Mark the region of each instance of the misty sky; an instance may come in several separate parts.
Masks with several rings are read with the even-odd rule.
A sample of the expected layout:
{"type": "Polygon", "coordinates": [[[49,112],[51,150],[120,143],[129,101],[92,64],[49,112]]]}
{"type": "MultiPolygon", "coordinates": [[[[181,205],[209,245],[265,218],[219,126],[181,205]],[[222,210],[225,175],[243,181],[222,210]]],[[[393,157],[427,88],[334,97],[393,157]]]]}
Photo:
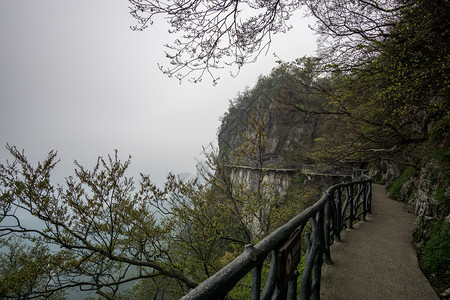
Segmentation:
{"type": "Polygon", "coordinates": [[[134,32],[129,28],[136,23],[129,13],[128,0],[42,0],[38,1],[0,0],[0,162],[11,158],[5,148],[7,143],[24,150],[32,161],[42,160],[51,149],[57,150],[61,161],[55,171],[56,177],[61,178],[73,174],[74,158],[87,167],[92,167],[97,157],[112,154],[115,148],[124,161],[129,154],[133,157],[129,175],[136,177],[141,172],[150,175],[156,183],[161,184],[169,171],[176,173],[194,173],[196,160],[201,158],[202,147],[215,142],[219,119],[227,110],[229,101],[247,86],[252,87],[260,74],[269,74],[271,69],[276,66],[274,52],[285,61],[306,55],[313,55],[316,48],[315,38],[308,27],[308,20],[297,16],[291,20],[294,29],[287,34],[275,36],[268,55],[260,58],[257,63],[245,66],[237,78],[229,77],[229,70],[224,71],[217,86],[213,86],[208,77],[200,84],[179,81],[167,77],[158,70],[157,63],[166,64],[163,45],[174,40],[167,32],[168,26],[163,22],[158,22],[143,32],[134,32]]]}

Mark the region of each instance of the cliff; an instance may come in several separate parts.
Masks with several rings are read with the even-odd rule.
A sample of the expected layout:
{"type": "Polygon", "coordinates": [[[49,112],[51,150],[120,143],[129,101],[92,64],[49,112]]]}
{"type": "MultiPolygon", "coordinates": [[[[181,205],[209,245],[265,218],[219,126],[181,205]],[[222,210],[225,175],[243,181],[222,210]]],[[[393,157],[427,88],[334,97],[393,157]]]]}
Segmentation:
{"type": "MultiPolygon", "coordinates": [[[[276,92],[277,87],[275,78],[269,77],[270,78],[261,77],[258,82],[255,88],[248,90],[243,93],[239,94],[235,100],[231,102],[228,112],[223,116],[221,125],[218,134],[219,153],[221,160],[232,164],[236,161],[236,151],[242,146],[245,141],[245,136],[250,136],[252,133],[251,123],[252,119],[264,120],[264,126],[263,133],[265,141],[264,149],[261,149],[262,159],[261,164],[263,167],[282,168],[299,168],[302,163],[295,157],[294,153],[297,153],[310,146],[319,135],[319,126],[321,117],[316,115],[309,115],[297,110],[291,108],[281,103],[274,101],[271,95],[276,92]]],[[[253,166],[258,165],[253,161],[246,160],[246,164],[253,166]]]]}

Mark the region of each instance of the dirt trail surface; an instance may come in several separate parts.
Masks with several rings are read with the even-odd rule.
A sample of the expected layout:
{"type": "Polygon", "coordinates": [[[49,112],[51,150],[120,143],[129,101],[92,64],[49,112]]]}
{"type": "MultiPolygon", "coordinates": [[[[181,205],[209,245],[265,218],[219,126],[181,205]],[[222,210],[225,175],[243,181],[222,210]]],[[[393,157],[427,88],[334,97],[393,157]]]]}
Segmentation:
{"type": "Polygon", "coordinates": [[[342,231],[342,242],[334,244],[331,249],[331,258],[335,264],[329,265],[324,264],[322,271],[321,294],[321,299],[337,300],[342,299],[399,299],[418,300],[439,299],[419,267],[416,253],[412,241],[412,233],[414,225],[414,215],[406,212],[404,203],[389,199],[386,194],[384,186],[373,184],[372,215],[367,217],[367,222],[360,222],[354,225],[355,229],[342,231]]]}

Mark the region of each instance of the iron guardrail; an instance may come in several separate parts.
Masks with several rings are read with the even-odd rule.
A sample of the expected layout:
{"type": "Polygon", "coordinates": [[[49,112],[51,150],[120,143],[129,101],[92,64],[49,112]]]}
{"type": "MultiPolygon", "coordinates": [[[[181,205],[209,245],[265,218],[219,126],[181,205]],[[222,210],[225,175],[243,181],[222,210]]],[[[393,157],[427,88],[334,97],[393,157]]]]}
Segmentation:
{"type": "Polygon", "coordinates": [[[323,262],[332,263],[330,247],[335,240],[340,241],[340,233],[345,228],[352,228],[355,220],[365,220],[367,214],[371,214],[372,187],[371,178],[368,179],[334,185],[326,190],[321,199],[285,224],[274,231],[255,245],[246,246],[243,253],[222,269],[185,295],[182,299],[224,299],[245,275],[252,271],[251,299],[296,299],[298,278],[300,274],[298,270],[299,257],[301,257],[301,246],[306,244],[306,259],[300,286],[300,299],[320,299],[320,289],[321,269],[323,262]],[[261,287],[261,273],[264,262],[268,257],[271,253],[270,270],[265,285],[261,287]],[[299,238],[305,230],[304,241],[299,238]]]}

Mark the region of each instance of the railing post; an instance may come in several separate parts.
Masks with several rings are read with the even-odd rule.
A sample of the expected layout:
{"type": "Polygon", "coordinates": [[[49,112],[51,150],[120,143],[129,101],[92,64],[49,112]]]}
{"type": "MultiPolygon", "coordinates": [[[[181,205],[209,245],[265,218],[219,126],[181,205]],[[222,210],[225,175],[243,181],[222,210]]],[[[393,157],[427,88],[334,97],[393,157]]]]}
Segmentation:
{"type": "Polygon", "coordinates": [[[277,265],[277,252],[276,250],[272,250],[271,263],[268,277],[261,296],[261,300],[269,300],[271,297],[276,287],[277,265]]]}
{"type": "Polygon", "coordinates": [[[371,215],[372,213],[372,205],[371,207],[372,199],[372,180],[370,177],[368,184],[367,182],[368,186],[368,191],[369,189],[368,196],[368,211],[371,215]]]}
{"type": "Polygon", "coordinates": [[[362,194],[363,212],[363,216],[362,220],[365,221],[366,221],[367,207],[367,194],[368,192],[366,183],[361,183],[362,188],[363,190],[362,194]]]}
{"type": "MultiPolygon", "coordinates": [[[[318,251],[316,252],[313,269],[312,295],[311,299],[316,300],[320,300],[320,292],[321,270],[323,262],[324,244],[324,212],[322,208],[317,214],[316,218],[317,222],[311,222],[313,230],[314,239],[317,239],[318,245],[318,251]]],[[[314,220],[315,218],[310,219],[314,220]]]]}
{"type": "Polygon", "coordinates": [[[296,300],[297,288],[297,279],[300,274],[298,271],[299,270],[295,270],[290,279],[288,283],[287,300],[296,300]]]}
{"type": "Polygon", "coordinates": [[[301,300],[305,300],[309,299],[310,295],[311,287],[311,276],[312,266],[313,262],[311,258],[312,249],[313,247],[311,239],[311,235],[309,232],[305,232],[305,239],[307,248],[306,251],[306,255],[305,253],[306,258],[304,270],[303,275],[301,281],[300,298],[301,300]]]}
{"type": "Polygon", "coordinates": [[[341,242],[341,238],[340,233],[342,231],[343,225],[343,220],[341,211],[342,209],[342,201],[341,203],[342,192],[343,188],[341,187],[336,190],[335,206],[336,204],[336,225],[337,229],[335,233],[336,239],[339,242],[341,242]]]}
{"type": "Polygon", "coordinates": [[[353,189],[353,185],[350,185],[347,190],[348,192],[349,209],[350,214],[349,217],[348,223],[349,229],[353,229],[354,211],[354,200],[353,193],[354,193],[353,189]]]}
{"type": "Polygon", "coordinates": [[[332,210],[332,203],[334,198],[332,195],[328,195],[328,198],[327,203],[325,209],[324,231],[324,245],[323,245],[325,257],[325,261],[328,265],[333,263],[331,257],[330,251],[331,241],[332,236],[331,235],[331,221],[333,213],[332,210]]]}
{"type": "Polygon", "coordinates": [[[358,214],[358,209],[361,207],[359,206],[363,206],[363,211],[364,209],[364,204],[365,200],[364,195],[364,185],[361,183],[357,183],[357,191],[356,196],[354,202],[354,220],[357,219],[359,220],[360,215],[363,215],[364,211],[358,214]]]}
{"type": "Polygon", "coordinates": [[[252,286],[251,299],[254,300],[259,300],[260,298],[261,278],[261,272],[263,264],[262,262],[252,269],[252,286]]]}

